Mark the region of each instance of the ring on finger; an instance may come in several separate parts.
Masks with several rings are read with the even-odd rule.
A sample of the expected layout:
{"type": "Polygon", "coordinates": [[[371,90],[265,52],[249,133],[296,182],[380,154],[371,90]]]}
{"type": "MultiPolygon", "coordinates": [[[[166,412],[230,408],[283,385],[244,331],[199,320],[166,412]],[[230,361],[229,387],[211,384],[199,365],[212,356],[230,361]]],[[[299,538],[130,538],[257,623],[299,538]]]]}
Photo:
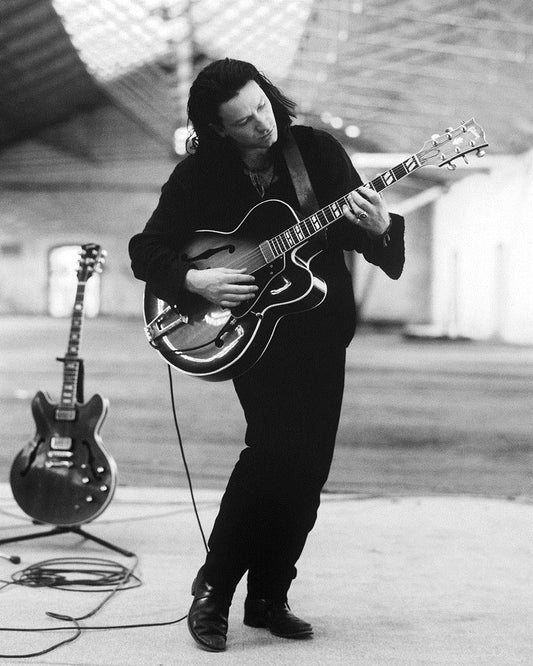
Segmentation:
{"type": "Polygon", "coordinates": [[[366,212],[362,211],[356,215],[357,219],[362,220],[366,219],[368,216],[368,214],[366,212]]]}

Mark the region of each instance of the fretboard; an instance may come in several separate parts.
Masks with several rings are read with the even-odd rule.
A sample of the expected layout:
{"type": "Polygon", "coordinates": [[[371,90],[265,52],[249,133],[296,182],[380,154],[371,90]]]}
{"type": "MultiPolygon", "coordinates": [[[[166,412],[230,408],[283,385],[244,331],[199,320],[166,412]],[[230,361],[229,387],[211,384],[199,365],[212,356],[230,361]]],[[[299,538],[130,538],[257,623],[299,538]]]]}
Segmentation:
{"type": "Polygon", "coordinates": [[[86,282],[79,281],[77,287],[75,302],[73,308],[68,345],[64,360],[62,392],[61,393],[60,408],[67,409],[75,407],[80,364],[79,353],[84,311],[84,299],[86,282]]]}
{"type": "MultiPolygon", "coordinates": [[[[324,229],[343,216],[342,208],[348,204],[348,194],[347,194],[302,220],[276,236],[260,244],[260,249],[265,259],[268,263],[303,243],[324,229]]],[[[378,193],[419,168],[421,164],[416,154],[412,155],[404,161],[365,184],[365,185],[378,193]]]]}

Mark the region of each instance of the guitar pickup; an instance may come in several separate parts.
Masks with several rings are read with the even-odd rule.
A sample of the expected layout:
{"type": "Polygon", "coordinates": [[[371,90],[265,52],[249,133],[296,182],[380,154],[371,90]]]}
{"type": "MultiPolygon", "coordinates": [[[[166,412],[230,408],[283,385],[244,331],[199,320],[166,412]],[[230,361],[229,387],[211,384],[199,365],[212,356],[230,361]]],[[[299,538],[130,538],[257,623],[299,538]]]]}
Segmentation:
{"type": "Polygon", "coordinates": [[[152,344],[159,338],[166,335],[177,327],[188,323],[188,317],[180,313],[174,308],[168,305],[163,311],[150,322],[144,328],[149,343],[152,344]]]}
{"type": "Polygon", "coordinates": [[[55,450],[57,451],[51,451],[47,452],[47,456],[50,458],[70,458],[74,455],[72,451],[59,451],[55,450]]]}
{"type": "Polygon", "coordinates": [[[55,409],[55,419],[58,421],[72,421],[76,420],[76,409],[60,408],[55,409]]]}
{"type": "Polygon", "coordinates": [[[51,437],[50,447],[55,451],[67,451],[71,449],[72,445],[72,439],[69,437],[51,437]]]}

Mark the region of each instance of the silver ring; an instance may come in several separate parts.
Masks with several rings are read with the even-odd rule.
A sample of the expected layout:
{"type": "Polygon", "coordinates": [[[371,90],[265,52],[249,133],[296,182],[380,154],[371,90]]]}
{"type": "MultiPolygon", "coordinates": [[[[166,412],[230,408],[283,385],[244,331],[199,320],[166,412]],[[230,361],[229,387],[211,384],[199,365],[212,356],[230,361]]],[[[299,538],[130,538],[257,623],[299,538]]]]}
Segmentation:
{"type": "Polygon", "coordinates": [[[361,212],[357,215],[357,219],[362,220],[366,219],[368,216],[368,215],[365,211],[361,212]]]}

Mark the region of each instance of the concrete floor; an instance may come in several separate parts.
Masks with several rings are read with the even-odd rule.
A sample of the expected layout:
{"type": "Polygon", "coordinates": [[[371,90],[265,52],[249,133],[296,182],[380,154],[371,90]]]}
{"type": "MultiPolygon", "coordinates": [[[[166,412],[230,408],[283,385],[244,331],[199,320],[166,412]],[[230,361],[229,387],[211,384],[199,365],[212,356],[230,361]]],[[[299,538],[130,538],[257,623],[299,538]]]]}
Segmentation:
{"type": "MultiPolygon", "coordinates": [[[[289,596],[293,611],[314,624],[315,638],[299,642],[273,637],[266,631],[242,626],[242,613],[245,585],[239,585],[231,611],[227,653],[213,654],[200,651],[190,638],[185,622],[141,628],[84,631],[77,640],[43,656],[24,659],[4,656],[3,663],[90,665],[166,666],[214,663],[248,664],[357,665],[512,665],[533,663],[533,545],[531,528],[533,509],[531,502],[461,496],[361,498],[354,495],[324,495],[318,521],[299,564],[299,574],[289,596]]],[[[99,518],[84,527],[87,531],[136,553],[142,586],[116,594],[96,615],[80,622],[83,627],[175,621],[186,614],[191,601],[190,584],[203,558],[203,545],[186,489],[119,487],[111,504],[99,518]]],[[[41,628],[71,625],[46,617],[46,610],[81,617],[103,600],[102,594],[10,586],[3,588],[0,627],[41,628]]],[[[18,569],[51,558],[96,557],[131,566],[132,560],[75,535],[65,534],[0,546],[3,555],[19,555],[23,561],[17,565],[0,558],[0,577],[6,580],[18,569]]],[[[35,652],[74,634],[70,631],[43,633],[2,632],[0,655],[19,655],[35,652]]],[[[33,526],[14,502],[8,484],[0,485],[0,538],[8,538],[44,529],[33,526]]],[[[205,532],[209,530],[221,495],[219,490],[197,490],[197,499],[205,532]]]]}

